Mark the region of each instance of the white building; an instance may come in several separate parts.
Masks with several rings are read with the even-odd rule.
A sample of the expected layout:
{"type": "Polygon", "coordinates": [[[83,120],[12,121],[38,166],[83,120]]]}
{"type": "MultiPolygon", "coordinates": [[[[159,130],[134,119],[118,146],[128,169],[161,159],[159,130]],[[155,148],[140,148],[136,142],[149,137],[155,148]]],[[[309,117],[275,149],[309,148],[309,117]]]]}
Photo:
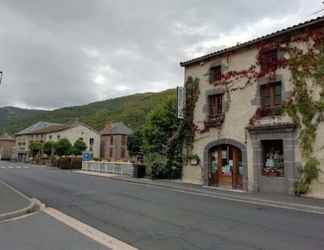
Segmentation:
{"type": "Polygon", "coordinates": [[[84,124],[78,122],[71,124],[64,124],[41,122],[39,122],[23,130],[16,134],[16,144],[17,156],[18,160],[23,160],[27,159],[30,155],[29,146],[32,141],[38,141],[44,143],[51,141],[55,142],[61,139],[65,138],[69,140],[72,144],[81,137],[86,144],[88,150],[93,152],[93,158],[100,158],[100,137],[99,133],[95,130],[84,124]]]}

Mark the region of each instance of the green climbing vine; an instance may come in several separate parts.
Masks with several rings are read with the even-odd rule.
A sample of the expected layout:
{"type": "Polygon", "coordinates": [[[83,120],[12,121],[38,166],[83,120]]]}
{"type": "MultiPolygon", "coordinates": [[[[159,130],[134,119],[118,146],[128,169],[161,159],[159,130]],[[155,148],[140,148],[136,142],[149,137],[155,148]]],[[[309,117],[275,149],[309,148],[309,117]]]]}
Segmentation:
{"type": "Polygon", "coordinates": [[[314,146],[316,139],[317,131],[319,124],[323,121],[324,111],[324,42],[319,43],[314,43],[305,51],[296,47],[288,50],[289,57],[288,64],[292,75],[293,91],[292,96],[285,106],[285,110],[299,129],[299,133],[298,137],[305,163],[303,167],[299,169],[299,176],[295,184],[295,194],[298,195],[304,194],[310,191],[311,183],[319,177],[320,169],[319,167],[320,163],[314,155],[314,146]]]}
{"type": "MultiPolygon", "coordinates": [[[[270,79],[275,78],[276,70],[289,68],[292,76],[291,81],[293,85],[292,95],[283,108],[279,108],[275,110],[271,110],[272,115],[282,115],[285,111],[298,128],[298,140],[301,147],[304,164],[299,170],[299,176],[295,183],[295,191],[296,195],[304,194],[310,191],[311,184],[314,180],[318,179],[320,171],[319,167],[320,163],[314,154],[314,146],[319,125],[324,119],[324,32],[320,30],[307,30],[302,34],[294,37],[288,36],[276,41],[261,43],[257,45],[259,51],[256,65],[251,65],[248,69],[239,71],[229,71],[222,74],[222,81],[225,87],[228,101],[227,106],[229,106],[231,92],[243,89],[249,86],[258,79],[265,77],[270,79]],[[288,59],[283,57],[275,59],[268,56],[270,51],[274,49],[288,55],[288,59]],[[247,79],[246,83],[242,86],[238,87],[233,87],[234,82],[243,78],[247,79]],[[258,67],[262,62],[266,62],[267,68],[258,67]],[[299,45],[307,46],[305,48],[298,47],[299,45]]],[[[250,125],[253,126],[255,121],[262,116],[260,107],[250,121],[250,125]]]]}
{"type": "Polygon", "coordinates": [[[184,114],[184,125],[183,123],[185,145],[186,151],[185,153],[188,160],[191,157],[192,153],[193,144],[196,128],[194,122],[194,112],[199,96],[200,92],[199,87],[199,80],[200,79],[189,76],[185,84],[185,100],[186,106],[184,114]]]}

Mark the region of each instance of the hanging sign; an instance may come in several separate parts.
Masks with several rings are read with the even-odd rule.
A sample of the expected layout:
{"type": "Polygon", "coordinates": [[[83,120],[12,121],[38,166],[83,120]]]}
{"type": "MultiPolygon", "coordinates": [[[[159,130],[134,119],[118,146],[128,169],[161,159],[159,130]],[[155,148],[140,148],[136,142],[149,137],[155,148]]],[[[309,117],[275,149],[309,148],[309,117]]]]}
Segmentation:
{"type": "Polygon", "coordinates": [[[182,87],[177,87],[177,116],[179,119],[183,119],[184,117],[185,100],[185,89],[182,87]]]}

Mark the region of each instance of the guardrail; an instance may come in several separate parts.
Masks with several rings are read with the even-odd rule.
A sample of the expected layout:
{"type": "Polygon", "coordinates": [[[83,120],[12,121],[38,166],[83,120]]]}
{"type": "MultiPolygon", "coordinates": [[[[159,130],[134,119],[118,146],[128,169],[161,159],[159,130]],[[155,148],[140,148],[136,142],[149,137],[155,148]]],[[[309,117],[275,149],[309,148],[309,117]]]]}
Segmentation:
{"type": "Polygon", "coordinates": [[[133,163],[123,162],[108,162],[102,161],[104,162],[92,161],[83,161],[82,164],[82,170],[87,171],[103,173],[109,173],[118,175],[122,175],[131,177],[135,177],[136,173],[135,167],[133,163]]]}

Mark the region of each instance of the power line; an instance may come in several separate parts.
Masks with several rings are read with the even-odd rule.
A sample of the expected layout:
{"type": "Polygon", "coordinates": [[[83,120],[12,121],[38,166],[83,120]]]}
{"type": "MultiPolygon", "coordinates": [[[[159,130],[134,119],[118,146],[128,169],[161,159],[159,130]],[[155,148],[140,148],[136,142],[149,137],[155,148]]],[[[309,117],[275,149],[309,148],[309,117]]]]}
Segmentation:
{"type": "MultiPolygon", "coordinates": [[[[312,15],[315,15],[324,11],[324,8],[320,10],[313,13],[312,15]]],[[[321,3],[324,4],[324,1],[321,3]]]]}

